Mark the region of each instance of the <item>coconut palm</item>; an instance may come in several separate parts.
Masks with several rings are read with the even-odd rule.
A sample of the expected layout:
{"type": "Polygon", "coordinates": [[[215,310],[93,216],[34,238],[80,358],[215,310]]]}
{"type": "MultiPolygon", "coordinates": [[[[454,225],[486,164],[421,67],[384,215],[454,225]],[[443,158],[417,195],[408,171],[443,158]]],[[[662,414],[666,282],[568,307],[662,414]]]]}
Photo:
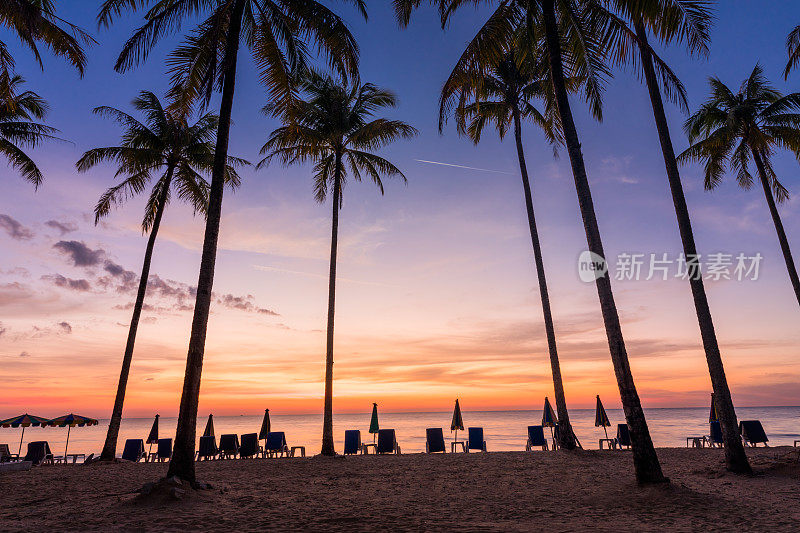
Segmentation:
{"type": "MultiPolygon", "coordinates": [[[[595,0],[503,0],[499,4],[465,52],[476,57],[498,57],[502,52],[502,46],[521,24],[541,28],[546,45],[530,53],[546,54],[558,117],[571,166],[589,251],[601,258],[605,256],[580,143],[569,100],[569,77],[582,79],[582,91],[596,117],[601,117],[601,98],[607,69],[604,62],[607,43],[603,12],[595,0]]],[[[627,423],[630,429],[637,480],[641,483],[666,482],[653,444],[631,370],[609,275],[605,274],[597,277],[595,282],[618,386],[627,423]]],[[[495,4],[494,0],[428,0],[440,7],[443,27],[453,12],[463,5],[495,4]]],[[[407,21],[406,14],[421,4],[421,0],[393,0],[401,24],[407,21]]]]}
{"type": "MultiPolygon", "coordinates": [[[[201,18],[201,23],[169,59],[173,76],[174,107],[184,112],[199,98],[206,104],[215,91],[221,91],[220,109],[204,239],[195,306],[173,455],[167,473],[196,484],[194,459],[197,410],[221,216],[226,164],[240,42],[249,49],[259,72],[261,82],[268,90],[271,102],[285,108],[294,96],[292,80],[295,72],[307,63],[309,45],[321,52],[332,66],[343,72],[357,73],[358,46],[343,21],[320,2],[313,0],[105,0],[98,15],[99,24],[108,25],[123,12],[152,6],[145,16],[145,22],[126,43],[117,61],[116,70],[123,72],[145,60],[162,36],[179,30],[184,20],[201,18]]],[[[347,0],[360,8],[366,16],[364,0],[347,0]]]]}
{"type": "MultiPolygon", "coordinates": [[[[635,69],[640,79],[644,79],[648,89],[684,251],[685,258],[698,258],[691,222],[672,143],[662,97],[662,90],[668,100],[687,110],[685,89],[681,81],[650,45],[650,36],[663,45],[684,44],[691,54],[707,55],[712,19],[709,3],[697,0],[605,0],[606,5],[612,10],[607,13],[608,30],[613,43],[611,62],[635,69]]],[[[741,473],[752,472],[738,431],[738,423],[728,384],[703,281],[702,275],[691,275],[689,280],[714,393],[716,411],[719,417],[725,443],[726,462],[729,470],[741,473]]]]}
{"type": "MultiPolygon", "coordinates": [[[[147,288],[152,255],[163,214],[174,192],[178,199],[191,205],[195,213],[206,214],[209,185],[203,175],[211,172],[214,154],[213,140],[218,124],[218,117],[207,113],[190,126],[185,118],[165,110],[156,95],[144,90],[132,103],[133,108],[145,116],[144,123],[116,108],[103,106],[94,109],[96,114],[113,119],[124,128],[121,145],[91,149],[82,155],[76,166],[79,171],[85,172],[97,165],[105,162],[117,165],[115,177],[125,177],[120,183],[108,189],[101,197],[94,209],[96,223],[108,215],[113,207],[145,192],[150,182],[154,181],[146,204],[142,227],[143,233],[149,233],[136,300],[134,306],[113,410],[101,458],[109,461],[114,459],[127,384],[139,321],[147,288]]],[[[227,183],[234,188],[239,185],[240,180],[235,168],[247,162],[229,157],[226,178],[227,183]]]]}
{"type": "Polygon", "coordinates": [[[562,449],[576,449],[576,439],[570,423],[563,384],[541,248],[534,210],[532,193],[522,140],[522,120],[531,121],[541,128],[549,142],[554,143],[560,141],[551,87],[547,74],[547,66],[541,57],[535,57],[525,49],[517,50],[511,44],[500,59],[485,65],[475,65],[460,60],[443,87],[440,100],[440,132],[447,118],[449,109],[455,105],[454,111],[458,132],[469,137],[477,146],[487,125],[495,127],[501,140],[513,129],[524,193],[549,352],[559,424],[558,443],[562,449]],[[543,113],[534,106],[533,100],[544,101],[547,106],[543,113]]]}
{"type": "MultiPolygon", "coordinates": [[[[412,138],[418,130],[400,121],[374,117],[377,111],[397,105],[395,95],[370,83],[361,84],[357,78],[349,82],[311,71],[305,74],[300,87],[302,97],[283,113],[285,125],[273,131],[261,151],[267,156],[258,164],[262,166],[277,158],[285,166],[308,161],[314,163],[314,189],[316,201],[322,203],[331,195],[332,217],[328,306],[324,411],[321,454],[328,456],[335,455],[333,436],[332,406],[334,318],[339,215],[342,203],[342,191],[349,175],[359,183],[363,177],[372,181],[383,195],[382,176],[397,177],[405,181],[405,176],[395,165],[372,152],[400,139],[412,138]]],[[[272,103],[264,109],[270,113],[279,112],[272,103]]]]}
{"type": "MultiPolygon", "coordinates": [[[[0,5],[0,25],[9,29],[33,54],[38,64],[43,68],[43,62],[39,49],[42,44],[49,48],[54,55],[64,58],[76,68],[82,77],[86,63],[86,58],[82,45],[95,42],[90,36],[76,26],[65,21],[56,15],[53,0],[4,0],[0,5]]],[[[6,44],[0,39],[0,98],[10,97],[8,91],[15,62],[6,44]]]]}
{"type": "Polygon", "coordinates": [[[702,161],[705,165],[705,188],[710,191],[719,185],[726,173],[726,166],[735,173],[740,187],[750,189],[755,181],[749,169],[752,157],[778,237],[789,276],[797,299],[800,305],[800,282],[783,225],[776,204],[787,200],[790,192],[779,182],[770,160],[778,148],[788,149],[800,159],[800,93],[782,94],[771,86],[764,76],[762,67],[758,63],[736,93],[715,76],[709,79],[711,94],[703,106],[686,121],[685,130],[692,145],[678,157],[680,161],[702,161]]]}
{"type": "Polygon", "coordinates": [[[23,178],[38,188],[43,179],[42,173],[33,160],[24,152],[23,148],[34,148],[47,139],[53,139],[58,130],[48,126],[32,121],[43,119],[48,111],[48,106],[45,100],[33,91],[27,91],[17,92],[25,80],[20,75],[14,75],[9,80],[7,97],[0,99],[0,153],[8,160],[8,164],[20,172],[23,178]]]}
{"type": "Polygon", "coordinates": [[[786,44],[787,51],[789,58],[787,65],[784,71],[784,78],[787,79],[792,70],[796,68],[800,62],[800,24],[791,31],[787,37],[786,44]]]}

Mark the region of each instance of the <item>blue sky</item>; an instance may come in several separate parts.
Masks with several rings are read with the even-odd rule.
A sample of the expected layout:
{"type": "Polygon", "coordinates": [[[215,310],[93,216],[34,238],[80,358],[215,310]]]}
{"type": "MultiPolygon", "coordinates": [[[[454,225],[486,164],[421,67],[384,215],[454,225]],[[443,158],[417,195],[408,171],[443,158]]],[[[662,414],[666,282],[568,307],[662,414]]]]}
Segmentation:
{"type": "MultiPolygon", "coordinates": [[[[392,146],[381,152],[407,173],[408,185],[390,184],[383,199],[371,184],[351,184],[345,192],[337,317],[337,387],[343,408],[356,410],[379,396],[399,409],[432,408],[456,395],[472,395],[476,408],[537,406],[551,387],[514,146],[488,134],[477,148],[449,128],[440,136],[437,129],[438,91],[462,49],[489,11],[464,9],[443,33],[431,8],[420,10],[407,30],[398,29],[386,2],[372,2],[367,24],[338,2],[329,2],[347,21],[361,46],[361,78],[396,91],[401,104],[387,115],[405,120],[422,131],[417,139],[392,146]],[[424,164],[419,159],[501,171],[491,173],[424,164]]],[[[0,233],[5,259],[0,278],[7,290],[0,298],[0,320],[7,332],[0,337],[0,378],[15,383],[19,398],[0,400],[0,415],[9,415],[33,396],[47,406],[76,397],[70,373],[56,386],[26,377],[50,368],[65,352],[75,354],[74,373],[96,375],[79,400],[110,407],[129,316],[118,307],[129,296],[95,290],[77,295],[52,287],[43,275],[97,276],[74,270],[52,246],[59,239],[77,240],[138,272],[145,241],[137,230],[142,202],[133,201],[96,228],[85,218],[102,190],[114,183],[107,167],[78,176],[73,164],[85,149],[117,142],[117,126],[90,113],[93,107],[106,104],[129,110],[128,103],[143,88],[162,94],[168,85],[163,59],[179,39],[165,39],[146,64],[121,76],[112,70],[114,59],[140,17],[126,16],[110,29],[95,30],[96,2],[61,2],[58,14],[91,30],[97,39],[84,79],[52,56],[45,56],[45,72],[10,38],[20,74],[53,106],[48,119],[71,142],[47,144],[33,153],[47,179],[39,192],[5,169],[0,210],[37,234],[31,241],[17,241],[0,233]],[[76,225],[76,231],[61,236],[43,223],[52,219],[76,225]],[[68,335],[56,326],[64,320],[72,326],[68,335]]],[[[264,171],[245,170],[242,190],[226,197],[216,287],[219,294],[251,295],[254,305],[275,310],[278,318],[221,308],[212,316],[203,401],[222,403],[232,412],[258,411],[264,401],[279,402],[288,411],[318,411],[320,406],[329,222],[328,206],[314,204],[308,167],[270,167],[264,171]]],[[[761,190],[740,191],[730,179],[714,193],[703,192],[700,168],[691,165],[681,171],[700,251],[764,255],[760,281],[708,283],[713,312],[735,396],[746,405],[798,404],[800,397],[797,309],[761,190]]],[[[630,73],[616,72],[606,90],[604,123],[594,123],[578,100],[574,105],[607,256],[625,252],[678,254],[680,243],[646,90],[630,73]]],[[[538,132],[528,126],[524,136],[567,384],[573,405],[590,407],[596,393],[617,397],[594,288],[579,282],[575,262],[586,246],[566,154],[556,160],[538,132]]],[[[705,405],[709,386],[688,286],[675,280],[614,283],[640,393],[650,405],[705,405]]],[[[692,110],[706,97],[709,74],[737,87],[759,60],[768,76],[782,91],[800,90],[800,72],[782,81],[785,36],[800,20],[800,8],[792,1],[756,2],[733,0],[719,3],[709,59],[692,61],[677,47],[662,53],[686,85],[692,110]]],[[[165,412],[176,407],[191,313],[153,313],[140,331],[130,403],[146,415],[156,403],[165,412]]],[[[166,217],[152,269],[163,278],[190,285],[196,281],[203,224],[178,205],[166,217]]],[[[237,85],[230,153],[255,161],[264,138],[279,124],[259,113],[266,100],[249,58],[243,52],[237,85]]],[[[800,245],[800,204],[795,197],[780,209],[796,257],[800,245]]],[[[779,177],[794,194],[798,191],[798,164],[789,153],[775,159],[779,177]]],[[[676,151],[688,146],[681,128],[684,116],[672,106],[668,111],[676,151]]]]}

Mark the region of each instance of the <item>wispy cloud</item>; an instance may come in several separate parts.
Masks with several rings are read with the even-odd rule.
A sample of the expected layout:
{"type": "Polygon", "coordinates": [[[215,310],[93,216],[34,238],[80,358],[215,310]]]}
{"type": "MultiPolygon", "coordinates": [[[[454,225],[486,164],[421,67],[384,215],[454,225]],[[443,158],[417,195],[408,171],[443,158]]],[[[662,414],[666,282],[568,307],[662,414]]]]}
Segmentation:
{"type": "Polygon", "coordinates": [[[482,172],[496,173],[501,174],[509,175],[513,175],[513,173],[505,171],[475,167],[461,165],[449,163],[426,160],[416,159],[414,161],[422,163],[457,168],[482,172]]]}
{"type": "Polygon", "coordinates": [[[8,215],[4,214],[0,214],[0,229],[3,229],[13,240],[30,240],[34,237],[34,233],[15,219],[8,215]]]}

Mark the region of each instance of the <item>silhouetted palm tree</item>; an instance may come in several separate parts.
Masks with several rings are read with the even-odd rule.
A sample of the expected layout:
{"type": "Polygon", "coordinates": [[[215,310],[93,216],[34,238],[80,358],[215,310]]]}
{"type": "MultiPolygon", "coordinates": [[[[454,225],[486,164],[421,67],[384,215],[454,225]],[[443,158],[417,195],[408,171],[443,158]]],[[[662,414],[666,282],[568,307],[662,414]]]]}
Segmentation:
{"type": "Polygon", "coordinates": [[[275,157],[285,166],[309,161],[314,163],[314,188],[316,201],[323,203],[331,192],[332,216],[328,306],[324,412],[321,454],[328,456],[334,456],[332,409],[334,318],[339,211],[342,204],[342,191],[349,173],[355,181],[361,181],[362,174],[384,192],[381,176],[398,177],[405,181],[405,177],[395,165],[372,152],[402,138],[409,138],[417,135],[417,130],[401,121],[373,117],[380,109],[396,106],[396,96],[369,83],[362,84],[356,79],[349,83],[311,71],[305,75],[300,88],[303,95],[287,109],[279,109],[272,103],[265,108],[266,112],[283,114],[286,125],[273,131],[261,151],[267,156],[258,166],[266,165],[275,157]]]}
{"type": "MultiPolygon", "coordinates": [[[[690,53],[707,55],[712,19],[709,3],[699,0],[606,0],[606,4],[614,11],[608,13],[608,28],[613,39],[612,61],[623,66],[632,67],[646,83],[648,89],[684,251],[685,258],[699,258],[661,94],[662,90],[669,100],[688,111],[684,86],[667,64],[661,59],[649,43],[648,33],[663,45],[685,44],[690,53]]],[[[698,275],[688,275],[714,393],[716,411],[719,417],[724,438],[727,466],[729,470],[742,473],[751,472],[738,429],[738,423],[729,388],[702,277],[698,271],[698,275]]]]}
{"type": "Polygon", "coordinates": [[[787,37],[786,43],[787,53],[790,56],[784,71],[784,78],[787,79],[792,70],[796,68],[800,62],[800,24],[791,31],[787,37]]]}
{"type": "Polygon", "coordinates": [[[494,126],[502,140],[508,132],[513,130],[524,193],[549,352],[559,424],[558,443],[562,449],[575,449],[577,444],[570,422],[563,384],[541,248],[534,210],[532,191],[522,143],[522,120],[530,120],[542,129],[548,141],[555,144],[561,140],[554,103],[546,62],[540,57],[535,57],[525,49],[516,49],[512,43],[500,59],[483,64],[474,64],[470,61],[460,60],[445,83],[441,93],[439,126],[441,131],[451,108],[455,105],[454,111],[458,132],[469,137],[477,145],[486,126],[494,126]],[[533,104],[534,100],[545,101],[546,109],[541,113],[533,104]]]}
{"type": "MultiPolygon", "coordinates": [[[[267,87],[271,101],[277,106],[287,107],[294,95],[292,80],[295,73],[306,64],[309,45],[323,53],[331,65],[343,72],[357,73],[358,49],[355,40],[341,19],[318,1],[311,0],[105,0],[98,16],[99,23],[107,25],[123,11],[140,9],[155,3],[145,16],[146,22],[128,41],[118,59],[116,69],[123,72],[144,60],[162,36],[178,30],[183,20],[201,18],[201,23],[169,60],[172,70],[174,107],[184,112],[200,97],[206,104],[215,91],[221,91],[220,110],[206,224],[196,300],[173,454],[169,464],[168,475],[196,483],[194,459],[197,412],[206,334],[212,293],[223,196],[224,182],[239,47],[242,40],[251,52],[259,72],[261,83],[267,87]]],[[[347,0],[357,5],[366,16],[364,0],[347,0]]]]}
{"type": "Polygon", "coordinates": [[[685,122],[685,129],[692,145],[678,157],[682,161],[702,161],[705,165],[705,188],[710,191],[720,184],[727,166],[736,173],[738,184],[744,189],[751,189],[754,180],[748,168],[752,156],[778,237],[790,279],[797,299],[800,305],[800,282],[785,232],[776,204],[788,199],[790,192],[779,182],[770,160],[777,149],[785,148],[800,156],[800,93],[792,93],[785,96],[771,86],[764,76],[762,67],[757,64],[750,75],[742,84],[738,92],[731,90],[717,77],[708,79],[712,94],[702,107],[685,122]]]}
{"type": "MultiPolygon", "coordinates": [[[[24,45],[30,49],[39,65],[43,68],[43,63],[39,48],[42,44],[49,48],[54,55],[64,58],[77,68],[82,77],[86,63],[86,57],[81,45],[95,42],[90,36],[76,26],[65,21],[56,15],[53,0],[3,0],[0,4],[0,27],[5,27],[15,34],[24,45]]],[[[15,61],[6,44],[0,39],[0,98],[8,97],[9,84],[13,76],[15,61]]]]}
{"type": "MultiPolygon", "coordinates": [[[[605,10],[595,1],[573,0],[506,0],[501,2],[473,40],[476,49],[464,51],[474,57],[498,57],[502,52],[502,47],[522,24],[542,32],[546,46],[530,52],[545,55],[548,61],[556,106],[571,167],[589,251],[604,259],[604,251],[580,143],[569,100],[568,75],[582,80],[582,91],[596,117],[601,117],[601,98],[606,68],[607,35],[605,10]]],[[[596,277],[596,285],[613,365],[627,422],[630,429],[636,475],[639,482],[646,483],[666,481],[656,454],[632,374],[609,275],[605,274],[596,277]]],[[[428,0],[440,7],[443,27],[452,13],[462,5],[495,4],[494,0],[428,0]]],[[[407,15],[415,7],[421,4],[421,0],[393,0],[401,24],[407,22],[407,15]]]]}
{"type": "Polygon", "coordinates": [[[37,188],[41,184],[43,177],[41,171],[30,157],[24,152],[23,148],[34,148],[46,139],[53,139],[58,130],[53,128],[33,121],[35,119],[43,120],[48,110],[48,106],[44,99],[32,91],[17,92],[24,80],[20,75],[14,75],[10,79],[6,98],[0,99],[0,152],[12,167],[19,171],[23,178],[31,183],[37,188]]]}
{"type": "MultiPolygon", "coordinates": [[[[191,127],[184,117],[165,110],[156,95],[144,90],[132,103],[133,107],[145,116],[144,123],[117,108],[99,107],[94,110],[96,114],[111,118],[124,128],[121,146],[90,149],[76,163],[77,170],[84,172],[105,161],[116,165],[115,177],[124,176],[122,183],[110,188],[102,195],[95,208],[95,223],[110,213],[112,207],[145,192],[149,184],[154,180],[146,206],[142,226],[143,233],[149,233],[136,299],[134,306],[113,410],[101,458],[105,460],[114,460],[124,400],[138,326],[147,287],[153,250],[163,214],[174,192],[179,199],[191,205],[196,213],[206,214],[209,186],[202,174],[210,174],[214,157],[213,143],[219,119],[213,114],[205,114],[191,127]]],[[[226,181],[233,189],[241,183],[235,167],[247,163],[242,160],[229,157],[226,181]]]]}

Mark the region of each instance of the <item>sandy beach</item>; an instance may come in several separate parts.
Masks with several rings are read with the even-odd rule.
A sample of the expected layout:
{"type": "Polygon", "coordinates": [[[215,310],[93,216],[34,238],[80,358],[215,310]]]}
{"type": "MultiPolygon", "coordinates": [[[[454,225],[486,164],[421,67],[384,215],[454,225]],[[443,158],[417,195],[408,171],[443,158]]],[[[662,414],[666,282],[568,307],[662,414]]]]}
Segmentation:
{"type": "Polygon", "coordinates": [[[211,490],[191,492],[180,502],[157,497],[144,500],[133,492],[166,473],[166,464],[101,464],[38,467],[30,471],[0,475],[3,503],[0,507],[0,529],[9,531],[36,530],[265,530],[417,530],[574,531],[739,530],[797,531],[800,526],[800,462],[797,449],[778,447],[748,451],[757,475],[743,478],[724,472],[722,450],[659,449],[659,458],[672,482],[669,486],[639,487],[635,484],[629,452],[500,452],[483,454],[376,456],[218,461],[198,464],[198,478],[213,485],[211,490]]]}

